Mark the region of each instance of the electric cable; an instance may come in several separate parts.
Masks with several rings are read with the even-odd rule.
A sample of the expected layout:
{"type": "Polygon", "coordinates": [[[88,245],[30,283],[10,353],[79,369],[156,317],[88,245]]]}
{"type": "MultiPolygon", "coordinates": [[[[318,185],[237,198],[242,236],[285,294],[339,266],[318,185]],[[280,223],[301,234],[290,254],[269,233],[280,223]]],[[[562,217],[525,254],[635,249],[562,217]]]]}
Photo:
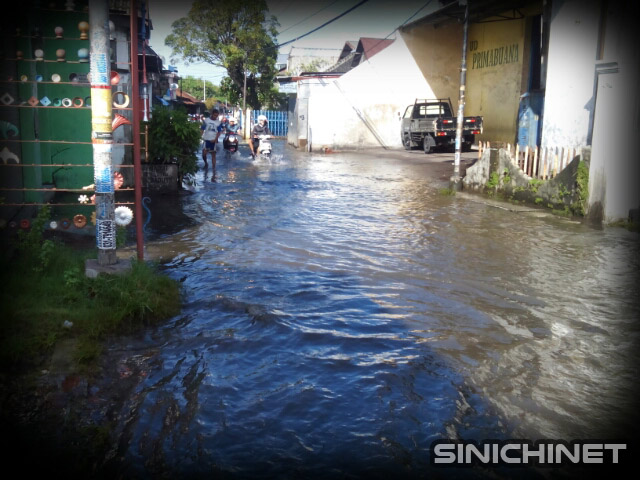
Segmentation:
{"type": "Polygon", "coordinates": [[[316,28],[294,39],[282,43],[275,46],[275,48],[278,48],[288,44],[292,43],[313,33],[321,29],[330,24],[349,13],[359,7],[365,3],[370,0],[362,0],[357,4],[347,10],[341,14],[328,21],[316,28]]]}
{"type": "Polygon", "coordinates": [[[340,0],[336,0],[322,8],[314,13],[306,17],[298,22],[279,32],[277,34],[281,34],[302,23],[312,17],[316,15],[326,9],[332,6],[340,0]]]}

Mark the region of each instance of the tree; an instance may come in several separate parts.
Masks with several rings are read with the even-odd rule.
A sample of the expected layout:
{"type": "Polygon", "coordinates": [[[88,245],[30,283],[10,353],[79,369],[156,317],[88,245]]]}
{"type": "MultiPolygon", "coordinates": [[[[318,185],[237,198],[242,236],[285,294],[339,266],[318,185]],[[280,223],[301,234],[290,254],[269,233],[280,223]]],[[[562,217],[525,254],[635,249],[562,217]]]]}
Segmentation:
{"type": "Polygon", "coordinates": [[[246,71],[246,104],[254,108],[258,109],[273,98],[275,91],[273,84],[276,73],[275,63],[277,55],[276,39],[278,22],[272,15],[267,18],[268,8],[265,0],[239,0],[232,2],[223,2],[208,0],[195,0],[187,16],[176,20],[172,25],[172,32],[165,40],[166,45],[172,47],[174,55],[181,55],[185,63],[198,62],[206,62],[226,69],[228,76],[221,83],[221,91],[234,103],[242,98],[246,71]]]}
{"type": "Polygon", "coordinates": [[[205,81],[191,76],[188,76],[181,79],[180,84],[183,91],[188,93],[198,99],[203,99],[215,98],[224,101],[224,97],[219,87],[209,81],[205,81]]]}

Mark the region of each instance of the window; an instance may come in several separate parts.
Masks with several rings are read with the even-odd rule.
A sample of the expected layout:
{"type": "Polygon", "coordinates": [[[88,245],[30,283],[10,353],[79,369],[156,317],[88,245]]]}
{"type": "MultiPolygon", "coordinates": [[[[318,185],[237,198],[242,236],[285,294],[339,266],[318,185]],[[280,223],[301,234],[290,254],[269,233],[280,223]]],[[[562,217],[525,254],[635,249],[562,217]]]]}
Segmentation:
{"type": "Polygon", "coordinates": [[[435,103],[433,104],[419,104],[414,114],[414,118],[422,118],[428,116],[451,116],[451,112],[449,110],[448,105],[440,103],[435,103]]]}

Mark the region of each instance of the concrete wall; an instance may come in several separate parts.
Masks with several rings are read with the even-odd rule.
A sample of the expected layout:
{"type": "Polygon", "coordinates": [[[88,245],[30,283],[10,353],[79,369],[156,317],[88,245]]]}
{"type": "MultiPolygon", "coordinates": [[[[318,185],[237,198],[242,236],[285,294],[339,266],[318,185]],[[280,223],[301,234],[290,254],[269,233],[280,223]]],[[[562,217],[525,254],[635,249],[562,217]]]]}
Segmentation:
{"type": "Polygon", "coordinates": [[[637,152],[638,137],[640,139],[640,95],[638,95],[640,55],[636,47],[638,8],[626,8],[619,4],[610,4],[605,27],[605,35],[601,59],[595,68],[597,77],[589,187],[589,215],[608,223],[633,217],[632,210],[640,208],[640,156],[637,152]]]}
{"type": "Polygon", "coordinates": [[[549,49],[542,136],[542,146],[580,146],[588,144],[590,123],[594,110],[594,70],[598,46],[600,6],[598,1],[590,0],[553,0],[550,24],[549,49]]]}
{"type": "Polygon", "coordinates": [[[463,32],[461,24],[447,24],[437,28],[432,25],[421,25],[411,29],[402,31],[402,35],[423,76],[428,83],[436,98],[450,98],[455,111],[457,110],[459,87],[463,32]]]}
{"type": "Polygon", "coordinates": [[[515,20],[476,24],[469,25],[467,61],[467,91],[465,100],[465,115],[483,115],[484,132],[476,140],[514,143],[517,132],[517,118],[520,96],[526,89],[526,82],[524,78],[528,73],[528,53],[526,38],[526,18],[515,20]]]}
{"type": "MultiPolygon", "coordinates": [[[[306,138],[311,150],[319,150],[323,148],[340,149],[380,146],[387,147],[401,147],[399,114],[403,114],[406,106],[414,102],[416,97],[429,97],[434,95],[402,38],[398,37],[394,43],[367,61],[338,78],[318,78],[299,81],[297,113],[299,139],[306,138]],[[307,132],[303,132],[304,124],[300,116],[307,98],[307,132]]],[[[299,142],[302,149],[304,142],[299,142]]]]}
{"type": "MultiPolygon", "coordinates": [[[[467,52],[467,73],[464,115],[482,115],[484,119],[484,134],[477,136],[477,140],[515,142],[517,127],[517,118],[520,96],[526,90],[529,61],[528,35],[527,28],[530,15],[541,13],[541,6],[534,5],[526,9],[520,9],[526,18],[495,22],[469,24],[467,52]]],[[[459,98],[460,73],[463,35],[462,24],[453,23],[441,25],[420,24],[401,32],[421,71],[437,97],[450,98],[456,112],[459,98]]]]}

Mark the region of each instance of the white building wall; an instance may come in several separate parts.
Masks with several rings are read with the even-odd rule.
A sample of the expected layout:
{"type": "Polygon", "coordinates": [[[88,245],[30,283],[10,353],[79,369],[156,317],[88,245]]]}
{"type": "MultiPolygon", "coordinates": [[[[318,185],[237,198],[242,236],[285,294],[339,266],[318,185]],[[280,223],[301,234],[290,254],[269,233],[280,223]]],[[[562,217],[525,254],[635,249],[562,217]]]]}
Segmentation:
{"type": "MultiPolygon", "coordinates": [[[[300,82],[308,88],[309,101],[308,106],[308,126],[310,150],[319,150],[325,147],[333,149],[372,147],[401,147],[399,114],[403,114],[406,106],[413,103],[416,97],[426,98],[435,96],[400,35],[395,42],[369,60],[364,62],[338,79],[311,79],[300,82]]],[[[298,97],[306,89],[301,86],[298,97]]]]}
{"type": "Polygon", "coordinates": [[[549,50],[542,137],[542,146],[582,146],[587,144],[591,117],[594,107],[594,98],[595,66],[598,43],[600,8],[599,2],[594,0],[553,0],[552,5],[552,12],[550,25],[549,50]]]}
{"type": "Polygon", "coordinates": [[[637,151],[638,139],[640,135],[640,95],[637,88],[640,83],[640,53],[636,46],[639,15],[638,7],[632,8],[621,3],[609,3],[606,20],[603,57],[598,64],[599,74],[597,80],[596,99],[589,182],[589,208],[602,216],[603,221],[607,223],[629,219],[631,209],[640,209],[640,156],[637,151]]]}
{"type": "Polygon", "coordinates": [[[599,74],[598,79],[598,98],[594,128],[591,158],[589,187],[589,202],[592,208],[599,203],[602,207],[603,222],[607,223],[629,219],[629,209],[640,208],[640,159],[637,153],[637,142],[640,132],[638,126],[638,95],[634,92],[640,79],[637,70],[628,65],[621,65],[618,72],[599,74]]]}

